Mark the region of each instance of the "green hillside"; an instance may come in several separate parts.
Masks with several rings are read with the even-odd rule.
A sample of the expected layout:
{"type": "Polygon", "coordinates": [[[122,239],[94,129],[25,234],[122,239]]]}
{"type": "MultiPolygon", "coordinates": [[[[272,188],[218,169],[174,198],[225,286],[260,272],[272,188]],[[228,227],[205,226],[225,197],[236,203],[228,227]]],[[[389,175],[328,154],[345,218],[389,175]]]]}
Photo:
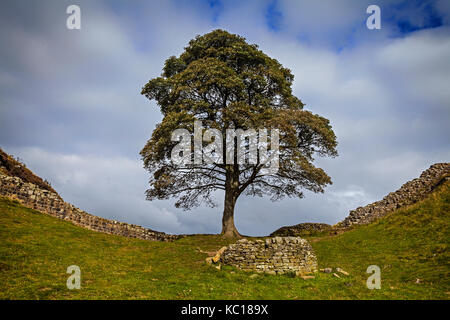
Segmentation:
{"type": "Polygon", "coordinates": [[[449,250],[450,186],[448,182],[426,200],[415,205],[399,210],[378,222],[367,226],[362,226],[339,235],[310,239],[318,257],[320,267],[340,267],[351,274],[340,278],[320,272],[313,279],[305,280],[287,275],[278,276],[264,275],[256,276],[224,266],[220,270],[205,264],[206,251],[215,251],[227,242],[216,235],[201,235],[187,237],[172,243],[152,242],[98,233],[75,226],[69,223],[21,206],[18,202],[0,197],[0,299],[381,299],[450,299],[450,257],[449,250]],[[71,265],[78,265],[81,269],[81,290],[68,290],[66,286],[66,268],[71,265]],[[381,268],[381,290],[370,290],[366,288],[367,267],[374,264],[381,268]]]}

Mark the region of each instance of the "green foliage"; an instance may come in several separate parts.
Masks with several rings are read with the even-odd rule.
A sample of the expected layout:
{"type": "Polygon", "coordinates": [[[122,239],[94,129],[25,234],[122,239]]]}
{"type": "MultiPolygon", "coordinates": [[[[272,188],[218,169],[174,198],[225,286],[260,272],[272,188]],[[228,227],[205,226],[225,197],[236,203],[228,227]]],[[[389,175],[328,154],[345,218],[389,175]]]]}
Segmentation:
{"type": "Polygon", "coordinates": [[[141,152],[145,168],[151,173],[150,188],[147,192],[147,199],[166,199],[172,197],[178,198],[176,205],[188,210],[204,201],[213,206],[211,195],[213,190],[222,189],[229,195],[228,208],[231,217],[237,197],[244,192],[252,196],[270,196],[272,200],[279,200],[285,196],[302,197],[305,188],[315,192],[323,192],[323,188],[332,181],[322,169],[312,165],[315,155],[336,157],[336,138],[328,120],[303,109],[303,102],[292,94],[292,85],[294,77],[289,69],[285,68],[277,61],[259,50],[257,45],[247,43],[244,38],[221,30],[216,30],[192,40],[179,57],[173,56],[166,60],[162,75],[149,81],[142,89],[141,93],[158,104],[164,117],[141,152]],[[265,163],[249,164],[231,164],[187,165],[181,168],[170,163],[171,151],[176,143],[171,141],[171,133],[178,128],[192,129],[194,120],[202,121],[204,129],[218,129],[224,137],[227,129],[278,129],[280,133],[280,161],[278,174],[259,175],[265,163]]]}
{"type": "Polygon", "coordinates": [[[278,276],[260,275],[250,279],[251,274],[224,266],[219,270],[205,264],[206,251],[214,251],[232,241],[213,235],[196,235],[187,237],[172,243],[152,242],[98,233],[75,226],[69,223],[21,206],[18,202],[0,198],[0,299],[449,299],[450,286],[449,279],[449,222],[450,188],[447,184],[425,201],[398,211],[374,224],[363,226],[337,236],[310,239],[318,257],[320,267],[339,267],[349,272],[350,276],[334,277],[330,274],[318,273],[314,279],[305,280],[291,275],[278,276]],[[376,263],[381,269],[382,286],[380,290],[370,290],[366,288],[365,281],[369,275],[365,273],[367,266],[376,263]],[[74,264],[81,267],[81,290],[70,290],[66,289],[67,267],[74,264]]]}

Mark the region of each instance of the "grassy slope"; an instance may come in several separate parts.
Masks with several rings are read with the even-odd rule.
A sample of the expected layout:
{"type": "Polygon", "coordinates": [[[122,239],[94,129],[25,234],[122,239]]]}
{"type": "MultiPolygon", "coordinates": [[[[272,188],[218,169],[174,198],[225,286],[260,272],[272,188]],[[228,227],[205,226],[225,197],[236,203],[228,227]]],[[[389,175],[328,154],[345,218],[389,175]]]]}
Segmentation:
{"type": "MultiPolygon", "coordinates": [[[[450,299],[450,254],[449,250],[450,238],[450,183],[447,183],[425,200],[416,204],[399,210],[373,224],[359,227],[335,237],[323,238],[313,244],[322,265],[346,269],[353,274],[356,283],[363,283],[367,280],[366,268],[370,265],[377,265],[381,268],[382,290],[381,296],[389,298],[416,298],[431,299],[435,298],[450,299]]],[[[356,298],[365,298],[365,292],[355,290],[356,298]]]]}
{"type": "Polygon", "coordinates": [[[312,238],[313,245],[318,255],[320,267],[340,267],[349,272],[351,276],[336,278],[329,274],[319,273],[315,279],[305,280],[288,276],[259,275],[255,278],[250,278],[250,274],[227,267],[218,270],[203,263],[206,255],[196,249],[207,251],[218,249],[227,242],[217,236],[192,236],[170,243],[151,242],[92,232],[22,206],[16,202],[0,198],[0,298],[5,299],[269,299],[364,299],[385,298],[450,299],[449,218],[450,188],[448,183],[437,193],[425,201],[397,212],[375,224],[364,226],[334,237],[312,238]],[[382,290],[368,290],[364,284],[368,276],[365,272],[369,264],[376,264],[382,269],[382,290]],[[66,268],[73,264],[81,266],[82,290],[67,290],[66,285],[66,268]]]}

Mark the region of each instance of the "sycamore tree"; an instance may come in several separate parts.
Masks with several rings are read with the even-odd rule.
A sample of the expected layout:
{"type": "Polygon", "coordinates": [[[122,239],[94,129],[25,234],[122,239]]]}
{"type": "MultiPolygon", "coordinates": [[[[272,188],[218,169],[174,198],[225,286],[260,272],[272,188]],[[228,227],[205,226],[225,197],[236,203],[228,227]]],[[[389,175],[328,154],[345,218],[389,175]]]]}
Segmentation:
{"type": "Polygon", "coordinates": [[[163,115],[162,122],[158,124],[141,152],[144,166],[150,173],[150,187],[146,192],[147,200],[177,198],[175,206],[188,210],[203,203],[214,206],[216,190],[224,190],[224,206],[222,222],[222,234],[226,237],[240,237],[234,222],[235,203],[240,195],[257,196],[269,196],[273,202],[286,196],[302,198],[304,189],[316,192],[323,192],[325,186],[332,183],[330,177],[320,168],[313,166],[315,156],[336,156],[336,137],[327,119],[304,109],[304,104],[292,94],[293,74],[276,60],[266,55],[254,44],[248,44],[243,37],[220,30],[216,30],[191,40],[180,57],[171,56],[166,60],[161,76],[150,80],[142,89],[142,94],[151,100],[155,100],[163,115]],[[251,157],[250,150],[255,151],[254,140],[244,138],[234,144],[235,137],[227,135],[229,129],[256,130],[262,139],[263,130],[277,130],[278,136],[267,134],[265,148],[276,143],[276,148],[263,159],[261,144],[256,145],[257,157],[251,157]],[[191,152],[182,164],[173,162],[173,150],[184,140],[184,153],[191,152]],[[186,129],[192,140],[174,138],[173,133],[178,129],[186,129]],[[210,149],[201,149],[215,141],[218,147],[209,154],[217,161],[207,161],[210,149]],[[265,170],[269,164],[268,157],[276,154],[276,170],[265,170]],[[245,157],[238,159],[238,147],[244,147],[239,155],[245,157]],[[194,130],[194,123],[201,123],[201,128],[194,130]],[[216,135],[206,134],[210,129],[215,129],[216,135]],[[227,148],[232,139],[231,157],[227,148]],[[201,145],[199,150],[198,140],[199,136],[201,145]]]}

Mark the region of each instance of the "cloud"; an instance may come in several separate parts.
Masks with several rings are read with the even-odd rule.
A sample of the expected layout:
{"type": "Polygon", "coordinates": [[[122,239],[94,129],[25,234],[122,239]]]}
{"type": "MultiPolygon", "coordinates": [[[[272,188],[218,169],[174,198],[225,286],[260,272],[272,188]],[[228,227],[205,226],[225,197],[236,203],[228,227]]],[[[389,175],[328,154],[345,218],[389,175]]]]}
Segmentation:
{"type": "Polygon", "coordinates": [[[8,151],[22,158],[34,172],[50,181],[52,185],[66,201],[70,202],[84,210],[103,217],[138,224],[161,231],[182,232],[183,228],[177,216],[173,211],[154,203],[146,201],[144,194],[146,183],[145,173],[139,161],[135,161],[125,157],[103,157],[92,155],[81,156],[73,154],[51,153],[38,148],[14,148],[8,151]]]}
{"type": "Polygon", "coordinates": [[[242,233],[252,235],[268,234],[280,226],[308,222],[334,223],[344,218],[351,209],[379,199],[408,180],[416,177],[432,163],[448,161],[450,157],[450,96],[446,87],[450,78],[450,52],[449,7],[446,1],[429,1],[418,7],[403,1],[379,2],[382,9],[382,31],[369,31],[365,26],[367,1],[320,1],[226,1],[210,6],[201,1],[135,1],[132,5],[119,1],[81,1],[82,30],[69,32],[65,27],[67,1],[54,2],[48,1],[33,2],[5,1],[0,4],[0,60],[0,144],[8,152],[21,157],[39,175],[50,180],[66,200],[93,214],[141,225],[170,233],[214,233],[220,231],[223,194],[217,191],[218,208],[202,207],[186,212],[175,209],[172,200],[147,202],[144,195],[148,178],[138,154],[161,117],[157,106],[140,95],[140,89],[149,79],[159,75],[166,57],[180,54],[190,39],[218,27],[242,35],[292,70],[295,77],[293,91],[306,104],[306,108],[330,119],[339,141],[339,157],[334,159],[317,159],[317,165],[325,169],[335,183],[322,194],[305,193],[305,199],[289,199],[273,203],[266,199],[240,197],[236,209],[236,225],[242,233]],[[442,25],[433,24],[422,16],[439,18],[442,25]],[[275,12],[277,16],[275,29],[269,15],[275,12]],[[399,25],[407,22],[411,28],[404,30],[399,25]]]}

